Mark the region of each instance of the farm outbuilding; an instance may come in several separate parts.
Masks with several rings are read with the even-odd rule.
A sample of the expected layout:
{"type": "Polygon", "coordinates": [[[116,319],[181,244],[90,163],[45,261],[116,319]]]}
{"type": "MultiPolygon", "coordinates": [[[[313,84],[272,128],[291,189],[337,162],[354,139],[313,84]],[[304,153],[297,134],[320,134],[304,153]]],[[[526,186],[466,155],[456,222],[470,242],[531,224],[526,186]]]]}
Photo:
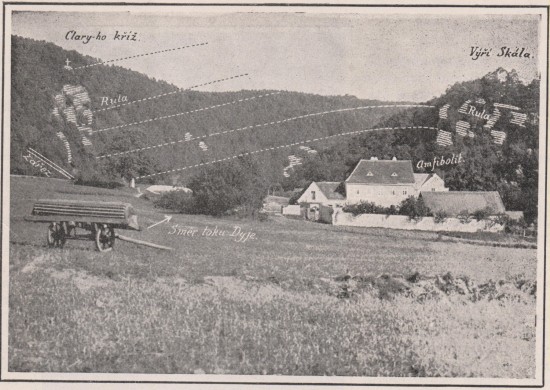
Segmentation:
{"type": "Polygon", "coordinates": [[[310,206],[316,206],[320,205],[331,206],[343,206],[346,199],[341,190],[342,187],[340,182],[312,182],[297,201],[297,203],[310,206]]]}
{"type": "Polygon", "coordinates": [[[147,193],[148,192],[157,195],[161,195],[162,193],[174,191],[182,191],[187,193],[191,193],[193,191],[188,188],[180,186],[162,185],[152,185],[146,188],[147,193]]]}
{"type": "Polygon", "coordinates": [[[425,205],[434,213],[439,212],[444,212],[451,217],[455,217],[462,212],[466,211],[471,214],[479,210],[487,210],[492,215],[505,213],[505,208],[499,193],[495,191],[450,191],[446,192],[421,192],[420,196],[424,201],[425,205]]]}

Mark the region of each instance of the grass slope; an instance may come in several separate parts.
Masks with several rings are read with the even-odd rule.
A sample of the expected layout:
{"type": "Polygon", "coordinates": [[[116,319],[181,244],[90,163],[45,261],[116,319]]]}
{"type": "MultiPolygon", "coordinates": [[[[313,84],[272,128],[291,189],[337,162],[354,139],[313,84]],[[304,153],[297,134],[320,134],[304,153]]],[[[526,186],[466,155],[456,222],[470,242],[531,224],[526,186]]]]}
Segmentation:
{"type": "Polygon", "coordinates": [[[9,358],[10,371],[259,374],[305,375],[534,377],[535,349],[534,326],[535,300],[514,299],[467,301],[454,294],[421,301],[398,293],[383,299],[370,289],[359,290],[349,298],[341,298],[335,278],[342,275],[407,275],[418,271],[421,275],[463,274],[478,282],[509,279],[516,275],[534,281],[536,273],[536,250],[496,248],[437,241],[437,234],[373,229],[348,230],[303,221],[273,218],[266,222],[223,219],[201,216],[175,215],[170,223],[130,235],[176,248],[174,252],[165,252],[118,241],[114,252],[101,254],[94,251],[92,241],[70,241],[62,251],[45,248],[45,226],[24,221],[37,197],[52,197],[128,201],[137,209],[143,227],[164,219],[164,213],[126,191],[78,187],[59,180],[11,178],[9,358]],[[237,225],[244,232],[255,232],[255,238],[242,243],[228,235],[237,225]],[[195,237],[169,234],[175,225],[199,229],[195,237]],[[205,227],[228,232],[222,236],[202,236],[205,227]]]}

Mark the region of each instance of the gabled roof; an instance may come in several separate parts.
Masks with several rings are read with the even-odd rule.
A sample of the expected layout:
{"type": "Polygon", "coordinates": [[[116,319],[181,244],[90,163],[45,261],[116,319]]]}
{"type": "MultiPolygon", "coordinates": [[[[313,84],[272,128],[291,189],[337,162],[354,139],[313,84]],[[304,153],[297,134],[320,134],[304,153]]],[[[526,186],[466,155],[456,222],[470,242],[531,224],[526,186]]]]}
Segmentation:
{"type": "Polygon", "coordinates": [[[462,211],[466,210],[470,213],[480,210],[488,208],[493,215],[505,212],[505,208],[498,192],[494,191],[450,191],[446,192],[420,192],[426,206],[434,213],[438,211],[444,211],[450,216],[456,216],[462,211]]]}
{"type": "Polygon", "coordinates": [[[352,173],[346,180],[347,183],[354,184],[415,184],[415,178],[413,172],[411,160],[402,160],[398,161],[394,160],[360,160],[352,173]]]}
{"type": "Polygon", "coordinates": [[[339,182],[315,182],[321,191],[325,196],[327,199],[332,200],[344,200],[345,198],[340,192],[336,192],[341,183],[339,182]]]}
{"type": "Polygon", "coordinates": [[[431,174],[423,173],[414,173],[415,182],[415,186],[416,188],[420,188],[431,176],[431,174]]]}

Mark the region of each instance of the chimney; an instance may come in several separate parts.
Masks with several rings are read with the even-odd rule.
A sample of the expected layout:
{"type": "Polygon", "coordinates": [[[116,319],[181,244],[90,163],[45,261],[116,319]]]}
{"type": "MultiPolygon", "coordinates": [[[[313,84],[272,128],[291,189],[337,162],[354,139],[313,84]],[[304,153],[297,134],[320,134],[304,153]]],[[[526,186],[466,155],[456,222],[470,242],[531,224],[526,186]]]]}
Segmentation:
{"type": "Polygon", "coordinates": [[[392,159],[392,161],[397,161],[397,159],[395,155],[392,159]]]}
{"type": "Polygon", "coordinates": [[[372,161],[376,161],[379,159],[376,157],[371,157],[370,160],[372,161]]]}

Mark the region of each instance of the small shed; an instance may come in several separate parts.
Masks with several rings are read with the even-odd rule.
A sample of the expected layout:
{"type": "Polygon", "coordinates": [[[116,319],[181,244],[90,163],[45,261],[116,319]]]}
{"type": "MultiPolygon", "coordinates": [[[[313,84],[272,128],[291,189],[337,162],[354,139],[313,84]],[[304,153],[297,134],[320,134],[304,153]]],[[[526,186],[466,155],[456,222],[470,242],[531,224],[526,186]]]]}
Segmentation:
{"type": "Polygon", "coordinates": [[[161,195],[162,193],[174,191],[182,191],[187,193],[191,193],[192,191],[191,189],[184,187],[180,186],[164,185],[152,185],[148,187],[147,186],[146,191],[156,195],[161,195]]]}

